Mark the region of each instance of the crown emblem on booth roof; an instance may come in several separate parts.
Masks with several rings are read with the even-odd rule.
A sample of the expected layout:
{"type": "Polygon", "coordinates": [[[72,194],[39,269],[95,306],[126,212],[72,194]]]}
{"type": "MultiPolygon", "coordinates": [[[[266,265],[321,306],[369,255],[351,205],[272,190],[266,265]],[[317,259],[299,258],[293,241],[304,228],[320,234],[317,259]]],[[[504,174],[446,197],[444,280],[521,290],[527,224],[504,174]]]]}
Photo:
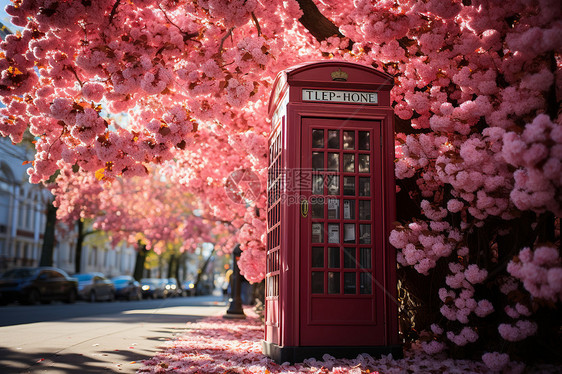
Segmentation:
{"type": "Polygon", "coordinates": [[[347,81],[348,77],[348,74],[345,72],[341,70],[341,68],[338,69],[338,70],[331,73],[332,80],[337,81],[347,81]]]}

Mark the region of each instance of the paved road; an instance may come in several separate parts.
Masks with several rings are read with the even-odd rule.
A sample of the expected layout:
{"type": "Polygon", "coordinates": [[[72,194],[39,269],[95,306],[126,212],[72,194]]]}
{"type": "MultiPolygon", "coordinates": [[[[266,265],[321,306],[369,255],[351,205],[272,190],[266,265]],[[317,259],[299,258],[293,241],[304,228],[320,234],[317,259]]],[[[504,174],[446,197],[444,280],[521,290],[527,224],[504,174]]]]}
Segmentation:
{"type": "Polygon", "coordinates": [[[220,297],[208,296],[159,300],[154,300],[87,303],[83,302],[71,305],[55,303],[50,305],[20,306],[16,304],[0,308],[0,373],[35,373],[64,374],[107,373],[135,373],[142,365],[140,361],[157,355],[160,345],[186,330],[186,322],[195,320],[211,315],[222,315],[228,307],[220,297]]]}

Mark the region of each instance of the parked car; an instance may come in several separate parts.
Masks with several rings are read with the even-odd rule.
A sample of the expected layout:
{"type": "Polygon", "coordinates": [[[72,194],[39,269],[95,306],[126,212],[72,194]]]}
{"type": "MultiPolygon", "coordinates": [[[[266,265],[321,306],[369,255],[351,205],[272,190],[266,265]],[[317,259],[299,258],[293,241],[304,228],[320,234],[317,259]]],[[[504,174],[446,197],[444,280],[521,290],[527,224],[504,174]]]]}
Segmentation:
{"type": "Polygon", "coordinates": [[[182,287],[183,295],[186,296],[194,296],[195,294],[195,286],[193,281],[185,281],[182,283],[182,287]]]}
{"type": "Polygon", "coordinates": [[[115,300],[115,288],[112,282],[101,273],[97,272],[93,272],[89,273],[81,273],[72,276],[78,280],[78,294],[80,298],[91,302],[102,301],[102,300],[111,301],[115,300]]]}
{"type": "Polygon", "coordinates": [[[24,304],[49,303],[54,300],[60,300],[69,303],[75,303],[77,296],[77,281],[69,277],[67,273],[60,269],[52,267],[24,267],[7,270],[0,278],[0,304],[6,304],[13,301],[18,301],[24,304]]]}
{"type": "Polygon", "coordinates": [[[118,276],[111,279],[113,283],[115,288],[115,297],[120,299],[133,300],[140,300],[142,297],[141,284],[132,277],[125,275],[123,276],[118,276]]]}
{"type": "Polygon", "coordinates": [[[143,298],[166,298],[167,296],[166,284],[165,280],[157,278],[144,278],[140,280],[142,293],[143,298]]]}
{"type": "Polygon", "coordinates": [[[177,281],[175,278],[169,278],[165,279],[166,283],[165,287],[167,291],[167,296],[172,297],[182,296],[182,290],[177,281]]]}

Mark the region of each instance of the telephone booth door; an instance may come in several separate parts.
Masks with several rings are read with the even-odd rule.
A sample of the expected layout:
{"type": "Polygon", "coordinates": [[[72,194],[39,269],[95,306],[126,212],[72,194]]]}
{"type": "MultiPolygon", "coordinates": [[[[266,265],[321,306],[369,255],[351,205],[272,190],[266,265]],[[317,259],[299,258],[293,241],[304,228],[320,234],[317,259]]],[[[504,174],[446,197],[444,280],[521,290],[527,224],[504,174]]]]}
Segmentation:
{"type": "Polygon", "coordinates": [[[384,345],[385,335],[383,299],[383,260],[384,237],[383,228],[375,213],[382,211],[382,174],[380,122],[363,120],[328,118],[302,118],[303,169],[309,171],[310,183],[301,183],[301,224],[300,247],[301,279],[304,283],[301,287],[301,305],[307,312],[300,322],[300,345],[314,345],[321,341],[325,345],[384,345]]]}

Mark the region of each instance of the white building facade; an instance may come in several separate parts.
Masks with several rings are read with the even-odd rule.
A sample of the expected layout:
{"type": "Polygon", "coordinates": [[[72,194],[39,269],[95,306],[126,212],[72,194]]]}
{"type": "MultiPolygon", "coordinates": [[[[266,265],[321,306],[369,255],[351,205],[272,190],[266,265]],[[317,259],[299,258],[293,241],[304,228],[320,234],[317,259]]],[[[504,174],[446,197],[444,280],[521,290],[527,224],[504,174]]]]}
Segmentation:
{"type": "MultiPolygon", "coordinates": [[[[32,151],[22,147],[13,145],[9,139],[0,137],[0,273],[11,268],[21,266],[38,266],[40,258],[46,221],[46,209],[52,198],[50,192],[41,185],[36,185],[28,183],[27,166],[23,165],[24,161],[33,159],[32,151]]],[[[136,252],[132,246],[120,245],[112,249],[108,240],[100,244],[98,240],[95,245],[90,243],[86,240],[82,249],[81,272],[99,271],[109,276],[123,275],[132,275],[135,266],[136,252]]],[[[53,256],[53,266],[58,267],[72,274],[75,269],[75,253],[76,231],[63,235],[61,230],[57,230],[55,246],[53,256]]]]}

